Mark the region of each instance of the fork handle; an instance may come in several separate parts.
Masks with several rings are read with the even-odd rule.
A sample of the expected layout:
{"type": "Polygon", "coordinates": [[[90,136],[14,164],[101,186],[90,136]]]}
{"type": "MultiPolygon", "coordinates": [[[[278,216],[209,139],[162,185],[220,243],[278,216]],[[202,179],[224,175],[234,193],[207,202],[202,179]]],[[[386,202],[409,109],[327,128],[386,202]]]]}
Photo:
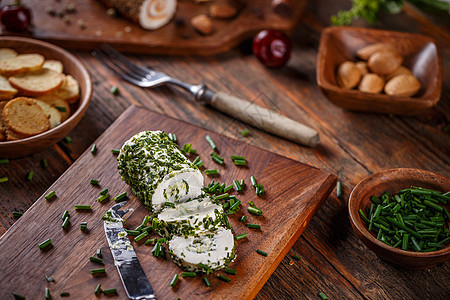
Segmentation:
{"type": "Polygon", "coordinates": [[[313,147],[317,145],[319,141],[319,136],[318,132],[291,119],[257,105],[233,96],[223,92],[216,92],[211,98],[210,105],[219,110],[229,115],[256,127],[273,134],[303,145],[313,147]]]}

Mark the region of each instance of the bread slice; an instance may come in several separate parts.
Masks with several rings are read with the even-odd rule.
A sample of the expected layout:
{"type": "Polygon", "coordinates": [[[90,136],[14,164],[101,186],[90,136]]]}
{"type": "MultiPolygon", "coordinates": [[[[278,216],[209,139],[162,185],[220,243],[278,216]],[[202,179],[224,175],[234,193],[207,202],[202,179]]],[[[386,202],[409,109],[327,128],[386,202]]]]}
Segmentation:
{"type": "Polygon", "coordinates": [[[71,114],[70,106],[68,102],[54,95],[48,94],[49,95],[45,95],[37,97],[36,99],[45,102],[50,105],[56,108],[60,112],[61,116],[61,122],[63,122],[69,118],[71,114]]]}
{"type": "Polygon", "coordinates": [[[21,135],[13,131],[8,127],[7,127],[5,131],[5,136],[7,141],[13,141],[22,139],[27,137],[28,136],[22,135],[21,135]]]}
{"type": "Polygon", "coordinates": [[[3,116],[8,129],[19,135],[25,136],[26,137],[35,135],[43,132],[49,129],[50,125],[48,118],[41,107],[37,103],[34,99],[23,97],[18,97],[8,102],[3,109],[3,116]]]}
{"type": "Polygon", "coordinates": [[[63,73],[63,66],[62,62],[57,60],[53,60],[49,59],[50,60],[45,60],[43,67],[44,68],[46,68],[51,69],[60,73],[63,73]]]}
{"type": "Polygon", "coordinates": [[[59,125],[62,121],[62,117],[60,112],[58,109],[43,101],[39,100],[36,99],[37,104],[42,108],[44,112],[47,116],[50,124],[50,128],[48,129],[51,129],[59,125]]]}
{"type": "Polygon", "coordinates": [[[54,92],[52,94],[60,98],[65,100],[71,104],[77,102],[80,97],[80,86],[78,85],[78,81],[70,75],[66,75],[64,78],[64,81],[60,88],[54,92]]]}
{"type": "Polygon", "coordinates": [[[8,48],[0,48],[0,60],[4,60],[12,58],[17,56],[18,54],[15,50],[8,48]]]}
{"type": "Polygon", "coordinates": [[[9,79],[10,84],[15,88],[19,90],[22,95],[31,96],[38,96],[56,91],[63,83],[63,74],[57,72],[49,69],[44,68],[36,71],[23,73],[12,76],[9,79]]]}
{"type": "Polygon", "coordinates": [[[39,54],[20,54],[16,56],[9,59],[4,60],[0,60],[0,73],[7,77],[25,72],[33,71],[41,69],[43,65],[45,60],[43,56],[39,54]]]}
{"type": "Polygon", "coordinates": [[[6,124],[3,117],[3,109],[7,102],[8,101],[0,101],[0,141],[2,141],[6,140],[6,134],[5,132],[6,128],[6,124]]]}
{"type": "Polygon", "coordinates": [[[9,100],[13,98],[17,94],[18,90],[12,87],[9,82],[7,78],[1,75],[0,76],[0,101],[3,100],[9,100]]]}

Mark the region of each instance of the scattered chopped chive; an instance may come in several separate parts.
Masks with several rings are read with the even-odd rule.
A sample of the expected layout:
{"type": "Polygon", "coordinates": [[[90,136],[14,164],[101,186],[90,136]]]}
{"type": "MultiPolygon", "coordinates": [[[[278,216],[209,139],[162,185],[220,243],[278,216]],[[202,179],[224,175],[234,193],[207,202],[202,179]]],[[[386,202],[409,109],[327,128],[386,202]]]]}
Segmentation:
{"type": "Polygon", "coordinates": [[[62,216],[62,220],[65,220],[68,216],[69,218],[69,211],[67,210],[65,210],[62,216]]]}
{"type": "Polygon", "coordinates": [[[233,180],[234,189],[235,189],[238,193],[242,191],[242,188],[238,180],[233,180]]]}
{"type": "Polygon", "coordinates": [[[62,297],[69,297],[70,295],[70,293],[68,292],[61,292],[60,295],[62,297]]]}
{"type": "Polygon", "coordinates": [[[242,188],[245,187],[245,181],[246,180],[242,179],[241,178],[240,185],[242,188]]]}
{"type": "Polygon", "coordinates": [[[138,236],[140,235],[140,231],[135,230],[131,230],[125,229],[126,233],[130,236],[138,236]]]}
{"type": "Polygon", "coordinates": [[[103,290],[103,294],[105,295],[108,295],[117,294],[117,289],[115,288],[109,288],[111,289],[107,289],[103,290]]]}
{"type": "Polygon", "coordinates": [[[240,234],[235,236],[235,240],[239,241],[237,240],[239,240],[247,237],[247,233],[242,233],[244,234],[240,234]]]}
{"type": "Polygon", "coordinates": [[[233,188],[233,185],[229,185],[225,187],[223,191],[224,192],[226,193],[227,192],[233,188]]]}
{"type": "Polygon", "coordinates": [[[50,300],[51,299],[50,292],[49,288],[45,288],[44,298],[47,300],[50,300]]]}
{"type": "Polygon", "coordinates": [[[324,300],[328,300],[328,297],[322,292],[321,292],[318,294],[321,299],[324,300]]]}
{"type": "Polygon", "coordinates": [[[50,238],[46,240],[38,245],[41,250],[42,250],[51,245],[52,244],[52,240],[50,238]]]}
{"type": "Polygon", "coordinates": [[[90,271],[92,275],[101,274],[105,274],[106,272],[105,268],[98,268],[96,269],[91,269],[91,271],[90,271]]]}
{"type": "Polygon", "coordinates": [[[106,188],[102,190],[101,190],[99,194],[101,195],[105,195],[109,193],[107,192],[110,191],[106,188]]]}
{"type": "Polygon", "coordinates": [[[110,93],[114,95],[118,95],[119,93],[118,87],[114,85],[114,86],[111,87],[110,92],[110,93]]]}
{"type": "Polygon", "coordinates": [[[210,288],[211,284],[206,276],[203,278],[203,280],[208,288],[209,286],[210,288]]]}
{"type": "Polygon", "coordinates": [[[49,200],[56,196],[56,192],[54,191],[50,191],[44,198],[47,200],[49,200]]]}
{"type": "Polygon", "coordinates": [[[207,136],[205,137],[207,141],[213,150],[217,151],[217,147],[215,143],[209,135],[205,135],[207,136]]]}
{"type": "Polygon", "coordinates": [[[141,229],[141,232],[151,232],[153,230],[153,226],[151,225],[148,226],[141,229]]]}
{"type": "MultiPolygon", "coordinates": [[[[225,164],[224,163],[224,160],[219,158],[219,157],[212,155],[211,156],[212,160],[217,163],[221,165],[225,164]]],[[[212,153],[214,153],[213,151],[212,153]]]]}
{"type": "Polygon", "coordinates": [[[53,275],[48,276],[46,275],[45,274],[45,279],[49,282],[53,282],[54,280],[54,279],[53,275]]]}
{"type": "Polygon", "coordinates": [[[101,203],[107,199],[111,197],[110,196],[109,194],[103,194],[105,195],[100,195],[102,196],[98,197],[97,201],[101,203]]]}
{"type": "Polygon", "coordinates": [[[261,225],[257,224],[254,224],[248,223],[245,225],[249,228],[256,229],[261,229],[261,225]]]}
{"type": "Polygon", "coordinates": [[[255,207],[250,206],[250,207],[247,208],[247,211],[252,214],[255,215],[260,216],[262,215],[262,211],[259,209],[255,207]]]}
{"type": "Polygon", "coordinates": [[[239,220],[241,220],[239,221],[243,223],[247,220],[247,216],[243,215],[239,220]]]}
{"type": "Polygon", "coordinates": [[[181,276],[184,278],[191,277],[196,277],[197,274],[194,272],[182,272],[181,276]]]}
{"type": "Polygon", "coordinates": [[[0,183],[7,182],[8,181],[8,177],[1,177],[0,179],[0,183]]]}
{"type": "Polygon", "coordinates": [[[24,300],[26,299],[25,296],[22,295],[17,293],[13,293],[13,296],[15,300],[24,300]]]}
{"type": "Polygon", "coordinates": [[[175,274],[175,276],[173,276],[172,280],[169,285],[172,287],[173,287],[177,284],[178,280],[178,274],[175,274]]]}
{"type": "Polygon", "coordinates": [[[85,231],[87,230],[87,222],[81,222],[80,225],[80,230],[85,231]]]}
{"type": "Polygon", "coordinates": [[[182,149],[180,150],[184,153],[190,153],[191,147],[193,145],[189,144],[184,144],[182,149]]]}
{"type": "Polygon", "coordinates": [[[67,108],[65,107],[55,106],[56,109],[61,112],[67,112],[67,108]]]}
{"type": "Polygon", "coordinates": [[[41,164],[42,168],[46,169],[47,167],[48,169],[48,163],[46,159],[42,159],[44,160],[41,160],[41,164]]]}
{"type": "Polygon", "coordinates": [[[101,248],[100,250],[100,248],[96,250],[96,256],[100,258],[102,258],[101,248]]]}
{"type": "Polygon", "coordinates": [[[63,220],[62,227],[64,229],[66,229],[68,225],[70,220],[69,216],[68,216],[63,220]]]}
{"type": "Polygon", "coordinates": [[[120,153],[120,149],[111,149],[112,154],[117,155],[120,153]]]}
{"type": "Polygon", "coordinates": [[[95,295],[98,295],[101,291],[101,284],[98,284],[96,287],[95,291],[94,292],[95,295]]]}
{"type": "Polygon", "coordinates": [[[340,181],[338,181],[336,185],[336,194],[337,198],[340,198],[342,194],[342,186],[340,181]]]}
{"type": "Polygon", "coordinates": [[[446,132],[450,130],[450,123],[448,123],[443,129],[444,132],[446,132]]]}
{"type": "Polygon", "coordinates": [[[3,159],[0,159],[0,164],[8,164],[9,163],[9,159],[5,159],[7,158],[3,159]]]}
{"type": "Polygon", "coordinates": [[[97,145],[95,144],[93,144],[90,152],[93,154],[96,154],[97,150],[97,145]]]}
{"type": "Polygon", "coordinates": [[[201,168],[204,164],[204,163],[201,159],[200,161],[195,164],[195,165],[197,168],[201,168]]]}
{"type": "Polygon", "coordinates": [[[246,160],[246,158],[244,156],[232,155],[230,156],[231,160],[246,160]]]}
{"type": "Polygon", "coordinates": [[[216,197],[217,200],[221,200],[226,198],[230,195],[227,193],[222,194],[217,196],[216,197]]]}
{"type": "Polygon", "coordinates": [[[75,210],[91,210],[91,205],[76,205],[74,206],[75,210]]]}
{"type": "Polygon", "coordinates": [[[208,175],[215,175],[219,174],[218,170],[216,169],[207,169],[206,171],[205,169],[205,174],[208,175]]]}
{"type": "Polygon", "coordinates": [[[256,252],[261,255],[263,256],[267,256],[268,254],[265,252],[259,249],[257,249],[256,252]]]}
{"type": "Polygon", "coordinates": [[[91,179],[90,182],[90,184],[95,185],[99,186],[97,185],[99,185],[99,181],[94,179],[91,179]]]}
{"type": "Polygon", "coordinates": [[[17,218],[17,219],[21,217],[23,214],[22,212],[13,211],[12,213],[13,217],[17,218]]]}
{"type": "Polygon", "coordinates": [[[261,197],[264,195],[264,187],[260,184],[257,183],[255,186],[255,191],[258,196],[261,197]]]}
{"type": "Polygon", "coordinates": [[[245,166],[247,164],[246,160],[237,160],[239,159],[233,161],[236,166],[245,166]]]}
{"type": "Polygon", "coordinates": [[[199,163],[201,159],[200,160],[200,156],[197,156],[192,163],[195,165],[199,163]]]}
{"type": "Polygon", "coordinates": [[[175,203],[171,202],[166,202],[163,204],[167,207],[175,207],[175,203]]]}
{"type": "Polygon", "coordinates": [[[296,254],[292,256],[295,260],[301,260],[301,257],[296,254]]]}
{"type": "Polygon", "coordinates": [[[120,194],[114,198],[115,202],[120,202],[127,197],[127,194],[128,193],[124,192],[120,194]]]}
{"type": "Polygon", "coordinates": [[[249,132],[250,131],[246,128],[244,129],[239,133],[243,136],[246,136],[249,132]]]}
{"type": "Polygon", "coordinates": [[[231,269],[231,268],[226,267],[222,270],[225,270],[223,271],[229,274],[236,275],[236,271],[235,269],[231,269]]]}
{"type": "Polygon", "coordinates": [[[65,136],[63,139],[65,143],[66,142],[68,144],[72,144],[73,141],[72,140],[69,136],[65,136]]]}
{"type": "Polygon", "coordinates": [[[144,244],[146,245],[150,245],[154,243],[156,240],[156,238],[150,238],[152,239],[147,239],[144,244]]]}
{"type": "Polygon", "coordinates": [[[35,172],[31,171],[27,174],[27,180],[30,181],[31,181],[34,175],[34,173],[35,172]]]}
{"type": "Polygon", "coordinates": [[[140,234],[134,238],[134,241],[137,242],[141,240],[147,236],[148,236],[149,232],[145,231],[144,232],[140,234]]]}
{"type": "Polygon", "coordinates": [[[221,280],[227,282],[232,282],[230,281],[232,280],[227,277],[221,274],[218,274],[216,277],[221,280]]]}
{"type": "Polygon", "coordinates": [[[102,259],[97,257],[91,257],[93,256],[89,257],[89,259],[90,261],[98,263],[103,264],[103,260],[102,259]]]}

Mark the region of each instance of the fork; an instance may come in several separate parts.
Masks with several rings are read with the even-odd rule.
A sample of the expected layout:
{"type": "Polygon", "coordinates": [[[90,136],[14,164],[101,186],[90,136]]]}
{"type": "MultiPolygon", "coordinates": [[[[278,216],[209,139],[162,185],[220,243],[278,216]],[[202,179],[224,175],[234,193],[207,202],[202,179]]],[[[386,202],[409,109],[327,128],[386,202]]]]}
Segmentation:
{"type": "Polygon", "coordinates": [[[183,82],[164,73],[147,68],[136,64],[107,44],[103,44],[98,51],[93,51],[92,55],[96,57],[106,66],[117,75],[123,79],[137,86],[145,88],[151,88],[166,84],[173,84],[191,93],[198,102],[209,105],[233,117],[265,131],[303,145],[313,147],[317,145],[319,141],[319,134],[314,130],[280,114],[223,92],[214,92],[208,88],[205,84],[194,85],[183,82]]]}

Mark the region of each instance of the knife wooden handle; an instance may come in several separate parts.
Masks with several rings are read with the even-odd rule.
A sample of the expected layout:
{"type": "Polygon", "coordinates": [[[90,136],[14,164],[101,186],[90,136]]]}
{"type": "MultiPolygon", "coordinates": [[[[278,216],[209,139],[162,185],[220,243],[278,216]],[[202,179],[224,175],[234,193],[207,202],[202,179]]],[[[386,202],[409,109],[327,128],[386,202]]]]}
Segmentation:
{"type": "Polygon", "coordinates": [[[319,134],[314,130],[293,120],[279,114],[273,111],[268,110],[260,106],[256,105],[223,92],[216,92],[210,101],[210,105],[219,110],[229,115],[247,123],[255,127],[300,144],[312,147],[316,146],[319,141],[319,134]]]}

